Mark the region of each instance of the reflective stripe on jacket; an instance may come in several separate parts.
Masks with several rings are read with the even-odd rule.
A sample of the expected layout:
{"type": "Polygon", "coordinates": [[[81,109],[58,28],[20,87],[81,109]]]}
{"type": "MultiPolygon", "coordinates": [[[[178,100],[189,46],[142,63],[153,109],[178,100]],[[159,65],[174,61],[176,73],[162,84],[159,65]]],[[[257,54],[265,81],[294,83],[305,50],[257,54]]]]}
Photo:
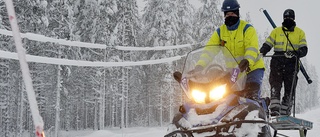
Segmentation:
{"type": "Polygon", "coordinates": [[[293,51],[293,48],[291,47],[293,46],[295,50],[298,50],[299,48],[307,46],[307,44],[304,31],[301,29],[297,27],[294,28],[294,31],[285,31],[285,34],[284,31],[283,32],[282,27],[277,27],[272,31],[270,35],[267,39],[265,43],[271,47],[269,48],[274,48],[275,53],[276,52],[289,51],[293,51]],[[287,39],[286,34],[288,37],[292,44],[292,46],[291,46],[288,40],[287,39]]]}
{"type": "MultiPolygon", "coordinates": [[[[256,31],[251,25],[246,22],[242,20],[240,20],[240,22],[236,30],[228,30],[226,25],[225,24],[221,26],[213,34],[207,43],[208,47],[207,45],[205,49],[206,50],[201,57],[197,64],[205,67],[206,65],[210,60],[211,56],[215,55],[214,54],[214,51],[210,50],[209,45],[218,45],[225,46],[229,49],[231,53],[235,58],[238,64],[242,59],[246,59],[249,61],[249,65],[250,71],[256,70],[257,69],[262,68],[264,69],[265,67],[263,59],[259,56],[259,52],[258,39],[256,31]]],[[[228,64],[230,65],[226,64],[231,67],[235,65],[228,64]]]]}

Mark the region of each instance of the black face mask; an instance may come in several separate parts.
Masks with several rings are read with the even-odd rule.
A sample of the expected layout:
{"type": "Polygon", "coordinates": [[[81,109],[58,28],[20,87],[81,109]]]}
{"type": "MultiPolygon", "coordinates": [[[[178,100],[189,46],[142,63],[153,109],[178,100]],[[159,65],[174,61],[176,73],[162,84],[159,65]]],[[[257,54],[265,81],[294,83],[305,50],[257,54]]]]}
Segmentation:
{"type": "Polygon", "coordinates": [[[225,18],[225,24],[229,27],[237,23],[239,19],[239,17],[231,16],[229,16],[225,18]]]}
{"type": "Polygon", "coordinates": [[[283,27],[286,27],[289,31],[293,31],[295,26],[296,26],[296,24],[294,20],[290,19],[284,19],[283,24],[282,22],[283,27]]]}

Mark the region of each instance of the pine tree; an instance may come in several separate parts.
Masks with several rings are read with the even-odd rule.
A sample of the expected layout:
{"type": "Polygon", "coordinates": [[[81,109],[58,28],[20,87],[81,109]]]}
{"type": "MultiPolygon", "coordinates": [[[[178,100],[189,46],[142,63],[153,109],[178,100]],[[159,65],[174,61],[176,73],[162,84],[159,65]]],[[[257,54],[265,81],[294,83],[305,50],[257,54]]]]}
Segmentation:
{"type": "Polygon", "coordinates": [[[150,46],[163,46],[176,45],[177,41],[179,25],[178,24],[179,17],[178,16],[178,12],[176,7],[177,5],[176,0],[148,0],[146,4],[146,5],[144,13],[142,17],[142,22],[144,25],[143,36],[146,40],[145,41],[145,45],[150,46]]]}
{"type": "Polygon", "coordinates": [[[206,44],[210,37],[213,33],[219,26],[223,24],[224,19],[223,18],[223,13],[220,12],[220,7],[218,7],[219,3],[219,1],[217,0],[201,0],[201,1],[203,4],[196,13],[195,15],[194,26],[195,26],[193,32],[195,32],[193,35],[197,42],[199,43],[206,44]]]}
{"type": "Polygon", "coordinates": [[[0,82],[1,83],[0,90],[1,95],[0,98],[1,102],[0,100],[1,112],[0,110],[1,116],[1,123],[2,127],[0,131],[0,135],[4,137],[8,137],[12,135],[10,135],[11,130],[10,127],[14,125],[10,124],[12,123],[12,118],[10,118],[10,101],[11,95],[10,97],[9,83],[9,79],[10,75],[9,70],[9,61],[7,60],[1,59],[0,62],[0,70],[1,68],[0,75],[1,75],[0,82]]]}
{"type": "MultiPolygon", "coordinates": [[[[11,60],[4,59],[0,59],[0,76],[1,74],[0,81],[1,84],[0,89],[0,126],[1,124],[0,132],[0,136],[7,137],[13,136],[14,131],[15,132],[19,132],[22,130],[21,127],[17,127],[17,125],[14,125],[13,121],[15,117],[16,112],[21,112],[22,110],[18,108],[15,104],[20,104],[22,103],[15,102],[14,99],[17,95],[14,95],[20,90],[16,90],[17,86],[12,83],[16,82],[11,78],[16,78],[18,74],[11,74],[14,72],[13,70],[18,68],[17,62],[15,62],[11,60]],[[15,131],[12,130],[15,129],[15,131]]],[[[0,28],[3,29],[11,29],[11,27],[8,19],[7,10],[4,2],[2,0],[0,3],[0,28]]],[[[1,35],[0,36],[0,46],[1,50],[8,51],[14,51],[14,43],[12,38],[7,36],[1,35]]]]}
{"type": "Polygon", "coordinates": [[[190,44],[195,43],[195,41],[192,35],[193,31],[192,32],[193,25],[192,23],[194,15],[195,10],[193,6],[189,3],[189,0],[176,0],[177,10],[177,15],[178,19],[176,24],[178,29],[177,32],[177,39],[175,45],[190,44]]]}

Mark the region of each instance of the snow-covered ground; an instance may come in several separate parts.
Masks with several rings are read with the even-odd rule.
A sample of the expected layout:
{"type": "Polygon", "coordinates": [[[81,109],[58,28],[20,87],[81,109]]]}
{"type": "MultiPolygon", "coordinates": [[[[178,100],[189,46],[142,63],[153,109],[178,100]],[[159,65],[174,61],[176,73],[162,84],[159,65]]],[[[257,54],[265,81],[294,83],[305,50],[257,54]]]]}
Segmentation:
{"type": "MultiPolygon", "coordinates": [[[[108,129],[97,131],[76,131],[62,132],[63,136],[64,137],[163,137],[166,133],[166,131],[167,127],[154,127],[150,128],[142,127],[138,127],[136,128],[132,128],[122,129],[116,128],[112,129],[108,129]]],[[[299,118],[307,120],[313,122],[313,129],[308,131],[307,133],[307,137],[316,137],[320,135],[320,118],[319,116],[320,112],[320,108],[316,108],[314,109],[302,114],[296,114],[296,117],[299,118]]],[[[282,130],[277,132],[284,134],[291,137],[300,137],[299,133],[300,132],[296,130],[288,131],[284,131],[282,130]]]]}

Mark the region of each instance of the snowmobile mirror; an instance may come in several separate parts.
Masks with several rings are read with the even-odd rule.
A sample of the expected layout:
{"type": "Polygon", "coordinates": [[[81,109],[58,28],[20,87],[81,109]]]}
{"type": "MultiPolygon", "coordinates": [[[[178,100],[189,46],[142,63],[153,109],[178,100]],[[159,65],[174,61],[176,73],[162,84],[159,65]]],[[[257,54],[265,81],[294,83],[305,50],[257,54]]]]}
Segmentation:
{"type": "Polygon", "coordinates": [[[182,74],[183,73],[177,71],[173,73],[173,76],[176,81],[180,83],[181,82],[182,74]]]}

